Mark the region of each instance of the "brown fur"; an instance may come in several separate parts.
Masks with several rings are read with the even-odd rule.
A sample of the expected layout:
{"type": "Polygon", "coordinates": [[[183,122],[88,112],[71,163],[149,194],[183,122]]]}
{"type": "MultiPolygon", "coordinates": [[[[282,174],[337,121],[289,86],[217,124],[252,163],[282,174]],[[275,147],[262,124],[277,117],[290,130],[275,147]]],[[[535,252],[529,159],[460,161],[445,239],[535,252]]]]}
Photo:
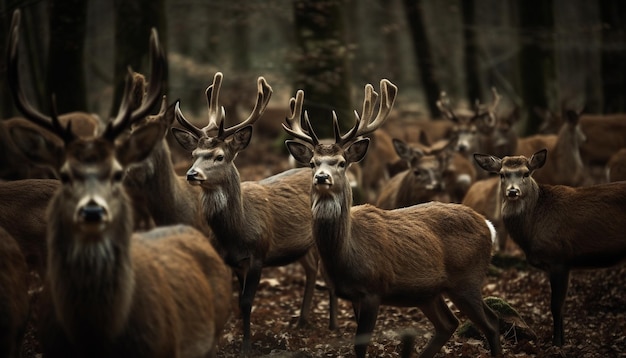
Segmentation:
{"type": "MultiPolygon", "coordinates": [[[[457,204],[433,202],[394,210],[385,210],[369,205],[352,206],[352,196],[346,173],[350,164],[361,160],[366,153],[370,139],[359,137],[374,130],[383,123],[393,103],[397,89],[386,80],[381,80],[382,99],[379,113],[373,122],[365,110],[363,116],[365,123],[376,123],[364,129],[357,123],[353,137],[336,137],[336,144],[322,144],[315,140],[313,130],[302,131],[292,118],[284,128],[297,138],[286,143],[291,154],[301,163],[312,163],[312,176],[309,176],[315,242],[325,269],[339,297],[352,301],[357,319],[355,350],[357,358],[365,357],[380,305],[417,306],[434,323],[436,333],[422,353],[422,357],[433,357],[449,339],[458,326],[458,321],[443,300],[443,294],[447,295],[461,311],[477,324],[487,337],[493,356],[501,353],[497,315],[482,302],[481,290],[491,258],[492,234],[484,217],[467,207],[457,204]],[[393,93],[386,92],[392,86],[393,93]]],[[[371,88],[366,87],[365,109],[372,105],[371,88]]],[[[297,97],[303,99],[303,94],[298,91],[297,97]]]]}
{"type": "Polygon", "coordinates": [[[618,151],[612,155],[606,167],[607,182],[623,181],[626,180],[626,148],[623,148],[618,151]]]}
{"type": "Polygon", "coordinates": [[[557,346],[565,345],[563,329],[563,305],[567,291],[570,270],[580,268],[608,267],[626,259],[626,241],[623,236],[626,231],[626,182],[620,182],[584,187],[553,186],[539,183],[530,175],[545,164],[546,151],[539,151],[529,159],[523,156],[507,157],[501,158],[487,155],[477,155],[476,160],[485,170],[507,176],[501,184],[502,216],[506,227],[512,238],[524,251],[529,262],[547,272],[550,278],[552,295],[551,300],[551,309],[554,322],[553,344],[557,346]]]}
{"type": "MultiPolygon", "coordinates": [[[[194,162],[187,173],[187,179],[191,184],[200,186],[202,190],[202,209],[204,218],[215,234],[217,245],[227,264],[234,269],[240,284],[239,306],[243,319],[243,332],[242,353],[248,355],[251,349],[250,332],[250,318],[252,305],[261,276],[262,268],[268,266],[280,266],[299,261],[303,266],[306,277],[305,289],[299,322],[300,326],[307,324],[318,268],[318,259],[313,247],[308,186],[303,182],[308,173],[306,169],[292,169],[259,181],[242,182],[234,161],[238,153],[248,146],[252,137],[252,125],[262,114],[272,91],[263,78],[259,78],[259,88],[257,104],[250,117],[245,121],[227,128],[223,127],[224,119],[216,107],[223,74],[217,73],[213,83],[207,90],[207,99],[209,103],[209,125],[202,129],[191,125],[177,109],[177,119],[187,130],[172,128],[174,136],[185,149],[192,154],[194,162]]],[[[331,288],[330,293],[330,328],[336,328],[336,299],[331,288]]]]}
{"type": "Polygon", "coordinates": [[[6,230],[0,227],[0,357],[5,358],[17,358],[21,356],[21,346],[29,314],[29,302],[28,289],[29,275],[27,266],[24,258],[17,243],[6,230]]]}
{"type": "Polygon", "coordinates": [[[0,183],[0,224],[17,242],[28,264],[30,270],[36,271],[43,280],[45,271],[47,255],[46,236],[46,230],[47,226],[45,212],[49,202],[54,193],[59,187],[59,181],[51,179],[27,179],[0,183]]]}

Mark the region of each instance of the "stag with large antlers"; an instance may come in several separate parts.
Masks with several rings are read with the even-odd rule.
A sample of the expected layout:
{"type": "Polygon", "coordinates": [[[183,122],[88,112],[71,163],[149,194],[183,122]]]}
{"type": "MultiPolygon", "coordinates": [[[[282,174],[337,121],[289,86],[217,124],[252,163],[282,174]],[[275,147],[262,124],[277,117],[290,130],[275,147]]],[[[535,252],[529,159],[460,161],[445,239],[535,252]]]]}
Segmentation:
{"type": "MultiPolygon", "coordinates": [[[[218,72],[214,77],[213,84],[207,88],[206,93],[209,109],[209,122],[204,128],[198,128],[188,121],[177,106],[176,118],[186,130],[173,127],[172,132],[181,145],[192,154],[194,162],[186,175],[190,184],[199,186],[203,189],[202,201],[204,216],[211,227],[226,261],[235,271],[240,284],[239,304],[243,319],[243,353],[248,354],[251,348],[250,335],[250,317],[252,305],[263,267],[285,265],[299,260],[305,269],[306,283],[299,324],[304,326],[309,314],[318,267],[318,263],[312,239],[309,188],[305,181],[309,171],[303,168],[289,170],[257,182],[241,182],[234,160],[238,153],[246,148],[251,140],[252,126],[261,116],[270,98],[272,90],[263,77],[258,78],[258,94],[256,104],[250,116],[244,121],[228,128],[224,127],[225,112],[217,103],[223,75],[218,72]],[[287,213],[284,208],[291,208],[293,212],[287,213]]],[[[331,289],[331,328],[336,327],[336,301],[331,289]]]]}
{"type": "MultiPolygon", "coordinates": [[[[443,299],[443,293],[484,332],[494,355],[501,353],[497,315],[482,302],[481,289],[489,265],[495,232],[491,224],[470,208],[458,204],[430,203],[393,210],[385,210],[369,205],[352,206],[352,194],[345,174],[348,167],[365,156],[370,140],[365,137],[383,124],[392,109],[397,91],[396,86],[384,79],[380,84],[382,96],[378,113],[373,119],[373,105],[378,96],[371,85],[365,85],[365,97],[361,118],[357,113],[355,126],[342,136],[333,113],[335,144],[322,144],[317,138],[305,113],[303,127],[300,118],[288,119],[283,128],[297,140],[286,140],[287,147],[297,161],[311,166],[313,175],[307,179],[311,195],[314,237],[323,265],[339,297],[351,300],[355,309],[357,324],[355,351],[357,357],[364,357],[376,322],[379,305],[418,306],[434,325],[436,333],[421,354],[422,358],[435,356],[457,328],[459,322],[443,299]]],[[[300,89],[295,96],[301,100],[304,95],[300,89]]]]}
{"type": "MultiPolygon", "coordinates": [[[[230,312],[230,286],[229,271],[206,237],[193,228],[181,225],[161,228],[142,234],[133,234],[133,219],[131,202],[122,183],[125,168],[145,158],[163,135],[163,127],[157,124],[145,126],[124,138],[120,136],[135,119],[145,117],[161,96],[162,76],[166,66],[165,56],[158,43],[157,33],[153,29],[150,40],[150,51],[152,59],[152,75],[146,101],[136,110],[129,105],[132,80],[127,80],[123,101],[116,119],[108,125],[103,133],[90,138],[81,138],[74,135],[69,127],[62,127],[54,110],[50,116],[42,114],[30,105],[21,91],[16,92],[19,107],[27,118],[41,127],[53,132],[60,141],[51,141],[35,129],[17,128],[12,133],[20,149],[33,161],[51,167],[61,179],[61,185],[48,205],[48,269],[40,305],[41,341],[44,357],[196,357],[215,356],[217,340],[230,312]]],[[[12,88],[17,88],[17,47],[20,12],[16,12],[11,29],[10,48],[12,61],[9,68],[12,88]]]]}

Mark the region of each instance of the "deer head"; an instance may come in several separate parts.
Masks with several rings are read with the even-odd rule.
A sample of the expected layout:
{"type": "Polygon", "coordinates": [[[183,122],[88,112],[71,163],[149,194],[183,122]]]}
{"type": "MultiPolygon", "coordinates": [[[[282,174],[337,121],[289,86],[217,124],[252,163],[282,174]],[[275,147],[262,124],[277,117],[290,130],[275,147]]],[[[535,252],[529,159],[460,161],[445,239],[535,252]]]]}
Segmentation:
{"type": "Polygon", "coordinates": [[[479,147],[479,135],[485,135],[491,132],[496,123],[495,110],[500,101],[500,97],[494,89],[494,101],[490,107],[486,108],[478,100],[475,102],[473,110],[468,113],[458,114],[452,109],[449,98],[445,92],[441,92],[439,100],[437,102],[437,106],[446,117],[454,122],[453,132],[457,140],[456,150],[463,154],[467,154],[477,151],[479,147]]]}
{"type": "Polygon", "coordinates": [[[397,87],[385,78],[379,83],[382,96],[378,113],[374,119],[374,105],[377,99],[378,95],[370,84],[366,85],[362,112],[360,117],[355,110],[356,123],[346,134],[341,135],[336,115],[333,111],[334,143],[326,144],[321,143],[313,130],[307,112],[304,113],[304,119],[305,127],[302,127],[301,115],[304,98],[304,92],[300,89],[294,98],[290,99],[290,115],[283,124],[283,128],[297,140],[286,140],[287,148],[298,162],[311,166],[314,170],[313,178],[314,196],[332,196],[351,195],[350,187],[347,180],[346,171],[350,164],[361,161],[366,154],[369,143],[369,138],[364,137],[383,125],[391,111],[397,94],[397,87]]]}
{"type": "Polygon", "coordinates": [[[8,57],[8,82],[17,106],[28,120],[53,133],[60,140],[52,140],[34,128],[14,127],[11,132],[18,148],[33,162],[49,167],[61,178],[63,189],[59,194],[65,209],[59,210],[61,214],[71,213],[71,217],[66,218],[78,231],[88,233],[101,230],[109,225],[113,220],[124,200],[119,200],[124,194],[121,184],[124,173],[123,169],[133,163],[143,160],[162,136],[163,126],[145,126],[123,140],[118,140],[133,122],[146,116],[161,96],[163,74],[166,64],[165,56],[159,44],[157,32],[153,28],[150,39],[150,51],[152,60],[151,79],[145,101],[139,106],[133,106],[132,101],[135,84],[131,71],[127,77],[123,100],[117,115],[107,126],[103,132],[93,137],[78,137],[71,131],[71,121],[66,127],[60,123],[52,94],[52,113],[48,116],[35,109],[28,101],[21,88],[18,67],[18,49],[20,14],[17,10],[13,17],[10,33],[8,57]]]}
{"type": "Polygon", "coordinates": [[[263,77],[258,78],[258,91],[257,100],[250,117],[238,124],[225,129],[224,124],[225,111],[223,107],[219,107],[218,100],[223,76],[220,71],[214,75],[213,84],[206,89],[209,122],[205,127],[199,128],[186,119],[181,111],[178,102],[175,108],[175,117],[185,129],[173,127],[171,132],[184,149],[191,153],[194,160],[192,167],[187,171],[187,181],[193,185],[202,185],[222,184],[229,180],[221,168],[233,166],[233,161],[239,152],[245,149],[251,140],[252,126],[262,115],[271,97],[272,90],[263,77]],[[211,181],[207,181],[210,175],[211,181]]]}

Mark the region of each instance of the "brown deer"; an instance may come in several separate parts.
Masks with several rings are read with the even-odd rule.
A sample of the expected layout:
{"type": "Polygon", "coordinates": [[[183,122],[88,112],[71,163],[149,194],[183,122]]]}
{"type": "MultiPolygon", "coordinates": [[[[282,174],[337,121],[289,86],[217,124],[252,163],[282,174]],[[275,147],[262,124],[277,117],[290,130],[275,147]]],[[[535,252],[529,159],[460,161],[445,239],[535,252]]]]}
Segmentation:
{"type": "Polygon", "coordinates": [[[0,227],[0,318],[0,357],[13,358],[22,357],[21,348],[29,314],[29,302],[28,287],[29,277],[28,268],[24,257],[17,243],[6,230],[0,227]]]}
{"type": "MultiPolygon", "coordinates": [[[[189,185],[184,176],[179,176],[176,172],[166,134],[174,121],[174,109],[178,104],[168,106],[164,95],[158,114],[141,118],[132,124],[134,130],[155,122],[164,128],[164,135],[161,141],[155,145],[148,157],[139,163],[129,167],[124,179],[124,185],[128,193],[144,210],[144,223],[151,220],[154,225],[161,226],[177,224],[187,224],[203,232],[207,237],[212,237],[212,232],[201,214],[201,191],[199,187],[189,185]]],[[[135,74],[137,89],[140,98],[136,106],[140,106],[143,100],[145,81],[142,76],[135,74]]]]}
{"type": "MultiPolygon", "coordinates": [[[[518,139],[517,153],[529,156],[544,146],[555,154],[554,159],[546,164],[542,171],[535,173],[534,180],[544,184],[577,186],[582,184],[584,179],[584,168],[580,157],[579,146],[584,142],[585,137],[580,128],[578,121],[579,115],[573,111],[568,111],[566,115],[567,120],[563,124],[557,135],[550,135],[540,134],[518,139]]],[[[499,179],[495,177],[476,182],[468,190],[462,202],[463,204],[471,207],[492,221],[498,231],[499,251],[505,251],[508,234],[501,217],[500,183],[499,179]]]]}
{"type": "MultiPolygon", "coordinates": [[[[199,186],[202,190],[202,208],[204,217],[212,229],[227,264],[234,269],[240,283],[239,304],[243,319],[243,353],[248,354],[251,348],[250,335],[250,317],[252,304],[260,280],[262,267],[285,265],[299,260],[305,270],[306,282],[301,312],[298,324],[302,326],[307,324],[318,268],[318,261],[315,255],[311,229],[311,220],[309,196],[309,188],[304,181],[309,171],[305,168],[292,169],[259,181],[249,181],[241,182],[239,173],[233,161],[239,152],[247,147],[251,139],[253,124],[259,119],[270,98],[272,90],[263,77],[259,77],[257,102],[250,116],[241,123],[225,128],[224,123],[225,111],[217,106],[223,75],[218,72],[214,77],[212,85],[207,88],[206,95],[209,107],[209,123],[202,130],[186,120],[178,107],[176,111],[176,118],[186,130],[172,127],[173,133],[183,147],[193,155],[194,163],[187,173],[187,179],[190,184],[199,186]],[[285,208],[293,209],[297,214],[286,215],[285,208]]],[[[336,299],[331,289],[331,328],[336,328],[336,299]]]]}
{"type": "Polygon", "coordinates": [[[452,155],[452,148],[455,144],[452,139],[443,147],[420,145],[410,145],[401,140],[394,138],[393,143],[397,155],[405,162],[408,168],[392,177],[386,184],[381,191],[375,206],[384,209],[396,209],[434,200],[445,202],[450,202],[450,196],[446,190],[446,182],[444,176],[452,155]]]}
{"type": "MultiPolygon", "coordinates": [[[[495,233],[490,223],[470,208],[457,204],[433,202],[394,210],[384,210],[368,204],[353,207],[351,192],[345,173],[350,164],[361,160],[367,151],[369,139],[363,136],[375,130],[383,124],[391,111],[398,89],[388,80],[380,80],[382,98],[378,114],[373,119],[373,105],[378,96],[371,85],[365,85],[365,98],[361,117],[356,116],[356,125],[347,133],[342,136],[334,114],[335,144],[321,144],[314,133],[307,115],[304,115],[304,127],[299,116],[287,119],[284,129],[297,140],[286,141],[289,151],[301,163],[308,163],[313,171],[306,180],[311,194],[314,239],[325,269],[339,297],[351,300],[355,309],[357,324],[355,351],[357,357],[364,357],[376,322],[379,305],[418,306],[435,327],[435,334],[421,354],[422,358],[435,356],[458,327],[458,320],[443,300],[443,293],[486,334],[493,356],[501,353],[497,315],[482,302],[481,289],[490,262],[492,245],[495,233]]],[[[293,107],[299,107],[304,95],[300,89],[291,101],[293,107]]],[[[294,216],[300,214],[292,210],[294,216]]]]}
{"type": "MultiPolygon", "coordinates": [[[[181,225],[161,228],[142,234],[133,234],[132,206],[122,183],[125,168],[145,158],[155,144],[163,138],[163,127],[156,124],[143,127],[124,139],[120,136],[133,120],[144,117],[160,97],[163,72],[166,66],[165,57],[158,43],[157,34],[153,29],[150,41],[153,75],[146,102],[133,112],[128,105],[131,80],[127,80],[124,98],[117,116],[100,135],[90,138],[79,138],[60,124],[54,109],[50,117],[34,109],[19,92],[21,108],[26,118],[57,135],[62,144],[50,141],[38,131],[22,128],[13,131],[17,146],[34,162],[52,167],[61,179],[61,185],[48,205],[48,269],[41,301],[41,343],[45,357],[195,357],[216,356],[216,346],[221,330],[230,314],[231,285],[229,271],[206,237],[193,228],[181,225]]],[[[19,19],[11,29],[10,48],[12,59],[16,61],[19,19]]]]}
{"type": "Polygon", "coordinates": [[[623,260],[626,256],[626,241],[623,236],[626,231],[626,182],[620,182],[596,185],[587,187],[575,187],[541,184],[534,179],[533,174],[546,163],[547,151],[543,149],[533,154],[529,159],[524,156],[509,156],[502,158],[484,154],[475,154],[475,161],[486,171],[500,175],[500,199],[502,203],[502,217],[506,228],[514,241],[524,252],[529,263],[547,272],[550,280],[551,294],[551,311],[553,319],[553,344],[560,347],[564,344],[563,319],[563,306],[567,293],[570,270],[580,268],[594,268],[611,266],[623,260]]]}

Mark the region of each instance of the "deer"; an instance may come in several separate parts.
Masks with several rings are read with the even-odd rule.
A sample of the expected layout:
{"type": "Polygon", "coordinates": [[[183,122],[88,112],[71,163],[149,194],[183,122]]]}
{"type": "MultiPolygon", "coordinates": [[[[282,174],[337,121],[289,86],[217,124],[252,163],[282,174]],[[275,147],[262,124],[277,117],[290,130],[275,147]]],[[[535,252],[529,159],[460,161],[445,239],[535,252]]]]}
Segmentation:
{"type": "MultiPolygon", "coordinates": [[[[585,140],[585,135],[581,130],[578,119],[579,115],[573,111],[566,111],[567,120],[563,123],[557,135],[550,135],[540,134],[518,139],[517,152],[509,155],[520,154],[529,156],[543,147],[555,154],[555,158],[540,171],[535,174],[534,179],[539,182],[544,184],[577,186],[582,184],[584,180],[584,166],[580,156],[580,146],[585,140]]],[[[502,221],[500,193],[500,179],[496,176],[475,183],[470,187],[462,201],[463,204],[471,207],[491,220],[497,228],[498,234],[498,249],[505,252],[508,234],[502,221]]]]}
{"type": "MultiPolygon", "coordinates": [[[[190,152],[194,161],[186,176],[188,183],[202,188],[202,214],[213,231],[225,261],[235,272],[240,285],[239,303],[243,324],[242,354],[249,355],[251,350],[250,331],[251,310],[263,267],[284,265],[297,261],[302,264],[306,277],[305,290],[298,325],[302,327],[307,325],[318,268],[318,261],[312,238],[309,189],[304,180],[308,175],[308,168],[291,169],[258,181],[241,181],[238,170],[233,162],[239,152],[245,149],[250,142],[254,122],[260,118],[272,94],[272,89],[261,75],[258,79],[258,92],[256,104],[249,117],[240,123],[228,127],[224,126],[225,111],[219,108],[219,94],[224,74],[217,72],[206,92],[208,105],[209,121],[205,127],[198,128],[186,119],[178,106],[175,111],[176,119],[186,129],[172,128],[172,133],[184,149],[190,152]],[[288,206],[297,213],[289,216],[284,212],[288,206]]],[[[330,288],[330,319],[329,328],[337,328],[336,308],[337,300],[330,288]]]]}
{"type": "MultiPolygon", "coordinates": [[[[205,236],[194,228],[183,225],[161,227],[145,233],[133,233],[133,207],[123,185],[124,170],[130,165],[144,159],[163,137],[163,127],[157,124],[148,125],[126,136],[121,136],[133,121],[146,115],[159,99],[166,62],[164,53],[159,44],[157,31],[153,28],[150,38],[153,77],[148,90],[148,98],[141,107],[133,111],[128,104],[131,79],[127,78],[123,99],[116,117],[99,136],[88,138],[75,137],[71,129],[60,124],[53,99],[51,115],[45,115],[30,105],[21,92],[17,93],[23,114],[35,124],[55,134],[60,141],[50,141],[38,131],[22,127],[13,131],[15,142],[27,157],[36,163],[51,167],[60,178],[61,185],[47,205],[48,267],[40,305],[40,340],[45,357],[215,357],[220,333],[230,314],[231,287],[229,270],[205,236]]],[[[16,62],[19,22],[19,12],[10,33],[11,58],[16,62]]]]}
{"type": "MultiPolygon", "coordinates": [[[[140,118],[130,126],[133,131],[152,123],[160,124],[165,130],[162,140],[155,145],[147,158],[140,162],[129,167],[124,178],[124,185],[127,191],[133,199],[142,205],[144,218],[142,222],[145,227],[179,224],[190,225],[204,233],[207,237],[212,238],[212,232],[201,214],[200,198],[201,192],[199,187],[189,185],[184,176],[179,176],[176,172],[167,138],[167,134],[174,120],[174,107],[180,105],[178,101],[171,105],[167,104],[167,97],[163,95],[160,109],[157,114],[140,118]]],[[[144,99],[145,85],[145,78],[141,74],[133,73],[136,85],[135,94],[135,106],[139,107],[144,99]]]]}
{"type": "Polygon", "coordinates": [[[384,209],[394,209],[413,205],[433,200],[445,202],[450,202],[451,198],[447,191],[444,175],[452,155],[452,149],[455,144],[454,140],[449,141],[444,147],[420,145],[411,145],[395,137],[392,141],[397,154],[406,164],[409,168],[392,177],[382,189],[376,203],[377,207],[384,209]]]}
{"type": "Polygon", "coordinates": [[[28,286],[29,278],[28,266],[17,242],[5,229],[0,226],[0,318],[0,357],[13,358],[21,357],[21,347],[29,316],[30,305],[29,304],[28,286]]]}
{"type": "MultiPolygon", "coordinates": [[[[363,108],[360,117],[355,111],[356,123],[345,135],[341,134],[336,116],[333,112],[335,143],[322,145],[314,132],[307,113],[301,116],[301,106],[305,93],[300,89],[290,103],[300,115],[287,118],[282,128],[295,139],[286,140],[286,147],[296,160],[313,168],[306,181],[310,191],[313,233],[323,266],[338,296],[352,302],[357,322],[354,348],[357,358],[365,357],[380,305],[418,306],[435,327],[435,334],[421,353],[421,357],[433,357],[451,337],[459,322],[444,301],[444,294],[482,330],[488,340],[492,356],[501,354],[498,317],[482,300],[481,289],[490,261],[495,231],[487,220],[470,208],[458,204],[433,202],[392,210],[384,210],[368,204],[353,206],[350,187],[346,175],[347,168],[364,157],[370,140],[365,136],[381,126],[391,111],[397,94],[397,87],[384,78],[380,83],[381,99],[378,112],[375,119],[373,105],[378,97],[371,84],[366,84],[363,108]]],[[[300,214],[292,209],[291,216],[300,214]]]]}
{"type": "Polygon", "coordinates": [[[483,170],[500,175],[500,195],[502,219],[507,230],[515,243],[524,251],[528,263],[546,272],[549,277],[551,292],[551,300],[550,307],[553,320],[553,345],[559,347],[565,343],[564,334],[563,306],[566,298],[571,270],[588,269],[614,266],[626,257],[626,241],[623,236],[626,229],[626,182],[619,182],[580,187],[544,184],[534,179],[534,173],[546,164],[548,150],[541,149],[528,158],[522,155],[501,158],[487,154],[475,153],[474,158],[483,170]]]}

